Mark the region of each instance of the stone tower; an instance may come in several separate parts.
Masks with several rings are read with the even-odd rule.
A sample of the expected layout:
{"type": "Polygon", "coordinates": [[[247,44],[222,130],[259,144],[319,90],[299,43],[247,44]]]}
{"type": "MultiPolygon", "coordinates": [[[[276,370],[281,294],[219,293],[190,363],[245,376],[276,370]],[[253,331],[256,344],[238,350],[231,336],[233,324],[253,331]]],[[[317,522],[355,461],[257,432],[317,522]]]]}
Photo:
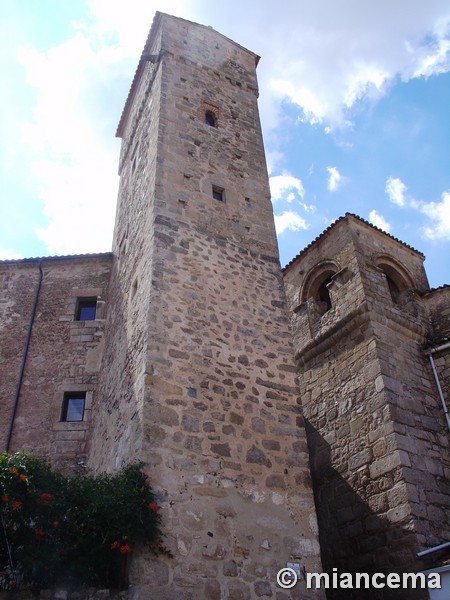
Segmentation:
{"type": "MultiPolygon", "coordinates": [[[[331,226],[285,268],[284,279],[292,316],[292,325],[304,413],[307,425],[324,569],[337,568],[339,572],[415,572],[422,569],[416,555],[419,550],[441,544],[448,539],[449,475],[449,433],[425,349],[431,343],[448,338],[450,332],[449,313],[449,288],[431,294],[423,266],[423,255],[354,215],[347,214],[331,226]]],[[[427,592],[397,589],[371,592],[370,598],[428,598],[427,592]]],[[[448,343],[439,346],[440,376],[449,376],[448,343]]],[[[357,592],[330,590],[328,598],[358,598],[357,592]]]]}
{"type": "MultiPolygon", "coordinates": [[[[113,246],[113,261],[102,368],[94,403],[89,465],[98,470],[113,469],[132,459],[144,460],[155,488],[161,490],[161,504],[168,545],[175,556],[171,561],[135,557],[131,576],[136,598],[250,598],[275,596],[277,571],[289,561],[299,563],[308,571],[320,571],[319,548],[305,432],[299,401],[282,276],[279,261],[257,104],[256,55],[209,28],[157,12],[132,84],[116,135],[122,138],[119,197],[113,246]]],[[[321,592],[307,591],[300,581],[303,598],[322,597],[321,592]]]]}

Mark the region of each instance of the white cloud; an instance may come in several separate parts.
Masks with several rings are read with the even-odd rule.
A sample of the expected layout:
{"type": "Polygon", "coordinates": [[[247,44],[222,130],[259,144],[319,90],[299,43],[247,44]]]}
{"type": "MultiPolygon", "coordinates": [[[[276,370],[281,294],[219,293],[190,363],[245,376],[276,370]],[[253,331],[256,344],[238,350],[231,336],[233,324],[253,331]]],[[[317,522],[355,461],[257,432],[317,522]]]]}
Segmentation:
{"type": "MultiPolygon", "coordinates": [[[[211,5],[210,13],[213,27],[221,25],[223,32],[263,56],[259,67],[260,81],[278,100],[287,99],[301,108],[305,120],[334,127],[344,125],[351,119],[350,108],[362,98],[377,99],[385,93],[397,78],[407,81],[412,78],[445,72],[450,69],[449,32],[450,17],[447,0],[432,0],[410,4],[410,0],[367,2],[324,0],[307,4],[296,0],[286,1],[281,11],[273,11],[271,3],[263,3],[258,0],[249,0],[239,5],[240,18],[236,20],[234,11],[230,10],[228,15],[211,5]]],[[[279,120],[266,94],[262,97],[264,122],[272,125],[279,120]]]]}
{"type": "MultiPolygon", "coordinates": [[[[388,177],[385,190],[391,201],[401,207],[404,207],[418,211],[425,215],[431,220],[432,224],[422,227],[422,232],[427,239],[438,240],[450,239],[450,191],[447,191],[442,194],[440,202],[425,202],[416,199],[411,196],[406,197],[407,187],[399,178],[388,177]]],[[[383,219],[374,211],[372,210],[370,220],[379,227],[388,231],[383,225],[376,223],[376,219],[383,219]]]]}
{"type": "Polygon", "coordinates": [[[391,201],[399,206],[403,207],[406,203],[405,194],[407,190],[406,186],[399,178],[389,177],[386,182],[385,191],[391,201]]]}
{"type": "MultiPolygon", "coordinates": [[[[131,0],[125,3],[110,0],[88,0],[90,13],[73,24],[73,35],[63,43],[44,51],[28,48],[22,49],[20,59],[37,97],[33,122],[23,129],[22,148],[10,149],[11,153],[22,158],[23,171],[36,174],[49,225],[39,233],[51,253],[70,253],[109,249],[115,208],[117,179],[110,175],[117,171],[118,145],[112,137],[155,11],[160,10],[208,25],[262,56],[258,71],[261,115],[266,134],[281,124],[281,100],[288,99],[302,109],[304,120],[323,124],[330,132],[334,126],[347,123],[351,117],[349,110],[360,98],[378,98],[395,78],[409,79],[444,72],[450,68],[448,27],[449,21],[448,0],[418,1],[411,11],[409,0],[381,0],[376,3],[324,0],[308,4],[294,0],[286,0],[283,11],[273,11],[272,4],[253,0],[244,3],[231,0],[225,12],[219,5],[201,0],[131,0]],[[35,163],[31,168],[27,161],[31,154],[35,163]]],[[[273,201],[300,202],[306,194],[301,180],[288,174],[271,178],[273,201]]],[[[280,170],[282,157],[272,145],[273,168],[280,170]]],[[[405,189],[392,197],[403,202],[405,189]]],[[[304,210],[314,209],[303,204],[304,210]]]]}
{"type": "Polygon", "coordinates": [[[32,163],[27,167],[39,185],[39,196],[44,205],[43,213],[48,220],[48,226],[38,229],[37,234],[51,254],[96,252],[110,250],[117,192],[117,181],[118,144],[113,137],[121,109],[120,103],[114,108],[113,102],[108,103],[107,98],[114,99],[116,83],[125,78],[129,78],[136,60],[136,42],[131,50],[127,43],[122,46],[112,43],[104,32],[107,26],[95,21],[99,27],[74,25],[74,35],[63,43],[42,53],[32,48],[19,48],[19,58],[24,68],[27,81],[36,91],[37,99],[32,121],[22,126],[22,142],[32,163]],[[105,103],[110,108],[105,112],[105,103]]]}
{"type": "Polygon", "coordinates": [[[328,186],[327,186],[329,191],[335,191],[339,188],[342,183],[342,175],[341,175],[336,167],[327,167],[327,170],[329,174],[328,182],[328,186]]]}
{"type": "Polygon", "coordinates": [[[423,204],[420,210],[433,221],[433,226],[427,226],[423,229],[425,234],[429,239],[436,240],[443,239],[450,240],[450,191],[447,191],[442,194],[442,198],[440,202],[432,202],[423,204]]]}
{"type": "Polygon", "coordinates": [[[303,217],[296,213],[291,211],[285,211],[280,215],[274,215],[276,231],[278,235],[279,235],[288,230],[295,231],[306,230],[309,226],[303,217]]]}
{"type": "Polygon", "coordinates": [[[0,246],[0,260],[11,260],[22,259],[23,255],[10,248],[5,248],[0,246]]]}
{"type": "Polygon", "coordinates": [[[450,53],[450,41],[449,37],[450,31],[450,23],[447,15],[447,19],[438,19],[428,37],[428,43],[424,46],[420,48],[418,54],[416,62],[416,67],[412,77],[419,77],[423,76],[427,77],[449,71],[450,53]]]}
{"type": "Polygon", "coordinates": [[[382,215],[378,214],[376,210],[372,210],[369,215],[369,220],[372,224],[388,233],[391,230],[391,226],[385,219],[382,215]]]}
{"type": "Polygon", "coordinates": [[[288,202],[292,202],[296,199],[304,197],[305,192],[303,184],[301,180],[287,173],[275,176],[269,178],[272,199],[273,203],[279,200],[284,200],[288,202]]]}

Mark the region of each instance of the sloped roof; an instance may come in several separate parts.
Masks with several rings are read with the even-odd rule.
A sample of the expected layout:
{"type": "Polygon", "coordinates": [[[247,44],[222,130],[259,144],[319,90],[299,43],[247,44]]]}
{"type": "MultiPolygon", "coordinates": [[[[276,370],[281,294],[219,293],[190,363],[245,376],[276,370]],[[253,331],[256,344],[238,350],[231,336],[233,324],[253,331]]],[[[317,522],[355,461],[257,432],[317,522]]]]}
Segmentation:
{"type": "Polygon", "coordinates": [[[411,246],[379,228],[361,217],[355,214],[347,212],[345,215],[340,217],[335,221],[318,236],[305,247],[305,248],[283,267],[283,272],[297,261],[307,250],[329,234],[334,229],[338,223],[348,220],[352,218],[379,232],[393,240],[424,258],[425,258],[425,255],[411,246]]]}
{"type": "Polygon", "coordinates": [[[85,254],[63,255],[58,255],[38,257],[32,257],[20,259],[6,259],[0,260],[0,265],[15,264],[23,264],[36,262],[51,261],[59,261],[79,259],[113,258],[111,257],[113,256],[112,252],[106,252],[102,253],[91,253],[85,254]]]}

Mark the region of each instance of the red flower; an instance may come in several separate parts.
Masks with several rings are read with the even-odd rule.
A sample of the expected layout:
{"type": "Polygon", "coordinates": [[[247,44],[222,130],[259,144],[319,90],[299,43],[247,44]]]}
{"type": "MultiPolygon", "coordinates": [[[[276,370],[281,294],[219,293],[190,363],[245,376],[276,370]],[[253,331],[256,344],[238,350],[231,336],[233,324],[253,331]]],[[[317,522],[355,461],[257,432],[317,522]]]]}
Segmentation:
{"type": "Polygon", "coordinates": [[[50,494],[46,493],[42,493],[39,498],[39,502],[43,505],[49,505],[52,501],[53,496],[50,494]]]}
{"type": "Polygon", "coordinates": [[[132,551],[131,547],[127,544],[120,546],[120,552],[123,554],[131,553],[132,551]]]}
{"type": "Polygon", "coordinates": [[[45,537],[45,531],[41,529],[36,529],[35,532],[36,537],[37,541],[43,541],[45,537]]]}
{"type": "Polygon", "coordinates": [[[155,512],[158,512],[159,508],[157,504],[153,503],[149,503],[149,509],[155,512]]]}
{"type": "Polygon", "coordinates": [[[54,527],[58,527],[59,526],[59,522],[58,521],[54,521],[53,524],[54,527]]]}
{"type": "Polygon", "coordinates": [[[19,477],[21,481],[27,481],[27,479],[26,475],[22,474],[21,473],[19,477]]]}
{"type": "Polygon", "coordinates": [[[114,541],[111,545],[111,549],[114,550],[119,548],[120,546],[119,542],[118,541],[114,541]]]}
{"type": "Polygon", "coordinates": [[[15,510],[20,510],[22,507],[22,502],[16,500],[11,503],[11,507],[15,510]]]}

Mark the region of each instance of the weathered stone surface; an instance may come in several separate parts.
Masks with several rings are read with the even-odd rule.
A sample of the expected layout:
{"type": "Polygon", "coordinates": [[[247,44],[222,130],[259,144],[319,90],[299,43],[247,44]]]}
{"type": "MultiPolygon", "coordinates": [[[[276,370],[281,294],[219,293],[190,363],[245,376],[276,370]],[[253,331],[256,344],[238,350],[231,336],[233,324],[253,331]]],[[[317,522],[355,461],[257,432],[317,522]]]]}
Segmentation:
{"type": "Polygon", "coordinates": [[[275,475],[271,475],[266,478],[266,484],[268,488],[275,489],[286,489],[286,485],[285,478],[281,475],[277,475],[273,474],[275,475]]]}
{"type": "Polygon", "coordinates": [[[221,590],[221,586],[217,580],[209,580],[205,582],[204,589],[204,595],[206,600],[222,600],[221,590]]]}
{"type": "MultiPolygon", "coordinates": [[[[415,572],[421,568],[416,556],[416,547],[432,546],[446,538],[448,531],[439,533],[439,524],[442,520],[442,503],[432,492],[444,489],[442,456],[448,455],[448,440],[437,435],[446,427],[439,411],[439,401],[421,350],[434,335],[426,310],[446,310],[442,292],[429,292],[421,255],[354,216],[346,215],[316,241],[285,270],[284,279],[292,316],[291,323],[298,359],[303,411],[308,423],[308,435],[321,536],[328,541],[322,552],[325,567],[362,572],[369,567],[388,570],[395,564],[415,572]],[[421,290],[422,300],[413,290],[421,290]],[[383,245],[383,258],[378,252],[383,245]],[[430,421],[428,411],[435,416],[430,421]]],[[[443,320],[433,317],[438,323],[442,334],[443,320]]],[[[447,336],[450,332],[450,324],[447,320],[447,336]]]]}
{"type": "Polygon", "coordinates": [[[211,444],[211,451],[216,454],[218,454],[221,456],[229,457],[231,456],[231,452],[230,445],[227,443],[213,443],[215,444],[211,444]]]}
{"type": "Polygon", "coordinates": [[[246,463],[253,463],[263,465],[270,468],[272,466],[272,462],[268,459],[262,450],[253,445],[248,451],[246,457],[246,463]]]}
{"type": "Polygon", "coordinates": [[[251,600],[251,591],[249,585],[242,582],[233,581],[228,584],[228,596],[229,600],[251,600]]]}
{"type": "Polygon", "coordinates": [[[228,577],[236,577],[238,574],[238,568],[237,563],[233,560],[231,560],[226,562],[223,566],[223,574],[228,577]]]}
{"type": "Polygon", "coordinates": [[[225,557],[226,553],[225,548],[220,545],[216,544],[217,545],[208,545],[202,549],[202,556],[207,559],[212,560],[221,560],[225,557]]]}
{"type": "Polygon", "coordinates": [[[273,596],[271,584],[267,581],[257,581],[254,583],[254,587],[255,595],[258,597],[266,596],[267,597],[271,597],[273,596]]]}

